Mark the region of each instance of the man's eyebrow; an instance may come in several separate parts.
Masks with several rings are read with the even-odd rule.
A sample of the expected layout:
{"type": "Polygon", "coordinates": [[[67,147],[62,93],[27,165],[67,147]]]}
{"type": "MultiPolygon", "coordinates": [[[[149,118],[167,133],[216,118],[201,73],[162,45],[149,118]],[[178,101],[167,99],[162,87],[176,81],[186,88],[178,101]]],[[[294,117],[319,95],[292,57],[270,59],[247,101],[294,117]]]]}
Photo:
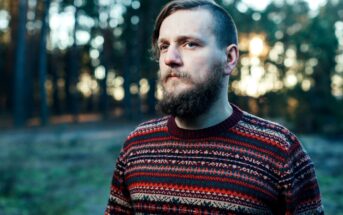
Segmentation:
{"type": "Polygon", "coordinates": [[[163,43],[168,43],[168,40],[163,38],[160,39],[159,38],[157,42],[158,44],[163,43]]]}
{"type": "MultiPolygon", "coordinates": [[[[181,35],[183,36],[179,36],[176,38],[176,42],[181,42],[189,40],[191,40],[202,43],[206,42],[204,40],[199,38],[198,36],[192,35],[181,35]]],[[[169,40],[165,38],[161,38],[156,42],[161,43],[169,43],[169,40]]]]}

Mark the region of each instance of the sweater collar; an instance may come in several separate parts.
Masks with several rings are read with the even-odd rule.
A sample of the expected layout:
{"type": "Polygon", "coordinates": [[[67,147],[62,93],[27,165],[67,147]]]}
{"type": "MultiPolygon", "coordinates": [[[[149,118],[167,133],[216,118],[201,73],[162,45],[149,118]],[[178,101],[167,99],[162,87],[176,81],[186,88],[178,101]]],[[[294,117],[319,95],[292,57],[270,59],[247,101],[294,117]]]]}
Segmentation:
{"type": "Polygon", "coordinates": [[[191,130],[180,128],[176,125],[175,118],[176,117],[171,116],[169,117],[167,125],[168,129],[168,131],[172,136],[183,139],[189,139],[204,138],[217,135],[225,131],[234,126],[241,120],[243,113],[238,107],[232,104],[231,105],[233,110],[232,113],[228,118],[221,122],[213,126],[206,128],[195,130],[191,130]]]}

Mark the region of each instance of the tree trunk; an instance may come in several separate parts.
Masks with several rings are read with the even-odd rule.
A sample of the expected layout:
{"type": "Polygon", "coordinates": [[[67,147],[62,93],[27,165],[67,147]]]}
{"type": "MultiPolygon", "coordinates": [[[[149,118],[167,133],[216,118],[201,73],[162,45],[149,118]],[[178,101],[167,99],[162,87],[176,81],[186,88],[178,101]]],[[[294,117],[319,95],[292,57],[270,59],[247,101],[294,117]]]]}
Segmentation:
{"type": "Polygon", "coordinates": [[[74,122],[78,122],[79,106],[79,98],[78,94],[77,87],[79,68],[79,58],[78,51],[76,34],[78,27],[78,17],[79,9],[78,7],[74,5],[75,9],[75,15],[74,19],[75,19],[73,36],[74,42],[71,48],[71,52],[69,61],[70,63],[70,69],[71,87],[68,89],[71,90],[71,110],[74,118],[74,122]]]}
{"type": "Polygon", "coordinates": [[[124,39],[125,43],[125,49],[123,67],[123,71],[124,85],[123,83],[124,91],[124,98],[123,102],[124,112],[124,117],[128,119],[132,119],[133,118],[133,114],[132,99],[130,91],[130,86],[132,82],[132,75],[131,70],[132,64],[131,59],[133,46],[132,48],[132,40],[133,34],[131,22],[132,13],[132,9],[130,8],[129,8],[126,15],[125,16],[125,27],[124,34],[126,35],[124,39]]]}
{"type": "Polygon", "coordinates": [[[14,96],[14,120],[15,126],[24,126],[25,124],[25,100],[23,97],[25,89],[25,63],[26,41],[26,28],[27,0],[19,0],[19,22],[17,34],[16,62],[15,65],[15,73],[14,96]]]}
{"type": "Polygon", "coordinates": [[[108,115],[108,103],[107,84],[107,77],[108,71],[110,67],[110,63],[112,54],[112,33],[110,29],[106,29],[102,31],[103,33],[104,39],[103,52],[101,58],[103,66],[104,64],[105,70],[105,77],[101,80],[100,81],[101,94],[100,95],[100,110],[104,119],[107,119],[108,115]]]}
{"type": "Polygon", "coordinates": [[[146,13],[145,13],[143,18],[145,23],[145,26],[150,26],[150,28],[144,28],[145,33],[144,34],[144,41],[149,41],[149,43],[146,43],[144,48],[145,54],[144,60],[145,64],[145,69],[150,89],[147,95],[147,104],[148,108],[147,113],[151,115],[157,114],[156,113],[155,107],[157,102],[155,95],[157,86],[157,80],[158,64],[155,62],[151,60],[151,54],[149,50],[151,49],[151,42],[150,44],[154,23],[154,19],[157,14],[159,9],[163,4],[167,3],[167,1],[159,1],[158,6],[154,0],[147,0],[146,3],[146,13]]]}
{"type": "Polygon", "coordinates": [[[62,111],[61,110],[61,106],[60,99],[58,82],[59,74],[58,75],[59,68],[60,67],[56,68],[57,67],[54,55],[51,55],[50,57],[49,68],[50,72],[51,70],[53,89],[53,102],[52,106],[53,114],[60,115],[62,111]]]}
{"type": "Polygon", "coordinates": [[[45,126],[48,122],[48,108],[46,91],[45,87],[47,68],[47,62],[46,43],[48,27],[47,23],[48,21],[48,14],[50,6],[50,0],[45,0],[45,7],[43,11],[42,19],[42,23],[40,39],[39,50],[39,75],[40,97],[40,112],[41,124],[45,126]]]}
{"type": "Polygon", "coordinates": [[[133,81],[138,87],[138,93],[133,95],[132,94],[133,100],[133,113],[134,119],[140,120],[141,114],[141,99],[139,91],[139,83],[142,76],[141,72],[142,68],[142,55],[143,33],[145,25],[144,21],[142,14],[142,10],[141,8],[138,12],[137,10],[137,15],[139,18],[140,22],[136,25],[132,25],[133,31],[133,35],[135,35],[133,38],[131,57],[132,61],[131,74],[133,74],[134,79],[133,81]]]}

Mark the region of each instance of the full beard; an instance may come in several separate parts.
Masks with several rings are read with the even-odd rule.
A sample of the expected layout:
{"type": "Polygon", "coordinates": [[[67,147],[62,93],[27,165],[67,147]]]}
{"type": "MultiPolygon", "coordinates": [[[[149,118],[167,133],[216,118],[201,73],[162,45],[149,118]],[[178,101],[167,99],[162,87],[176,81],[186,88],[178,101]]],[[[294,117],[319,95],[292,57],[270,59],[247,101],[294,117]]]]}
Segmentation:
{"type": "MultiPolygon", "coordinates": [[[[220,91],[222,87],[223,67],[221,66],[215,66],[207,80],[201,83],[193,83],[194,85],[191,89],[183,91],[177,95],[173,95],[173,93],[169,93],[163,88],[163,99],[158,102],[157,106],[158,110],[159,110],[165,114],[170,115],[184,119],[191,119],[199,116],[207,112],[213,104],[217,99],[219,95],[220,91]]],[[[180,78],[189,79],[191,78],[184,73],[180,73],[180,78]]]]}

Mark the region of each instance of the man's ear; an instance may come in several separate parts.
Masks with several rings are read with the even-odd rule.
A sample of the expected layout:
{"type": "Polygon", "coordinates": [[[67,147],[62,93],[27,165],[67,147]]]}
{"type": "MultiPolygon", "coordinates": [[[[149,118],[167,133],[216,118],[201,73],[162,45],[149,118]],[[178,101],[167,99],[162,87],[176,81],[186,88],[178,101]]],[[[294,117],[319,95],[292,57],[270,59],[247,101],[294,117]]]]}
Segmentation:
{"type": "Polygon", "coordinates": [[[237,45],[233,44],[230,44],[226,49],[226,58],[225,71],[225,75],[230,75],[236,66],[239,58],[239,53],[237,45]]]}

